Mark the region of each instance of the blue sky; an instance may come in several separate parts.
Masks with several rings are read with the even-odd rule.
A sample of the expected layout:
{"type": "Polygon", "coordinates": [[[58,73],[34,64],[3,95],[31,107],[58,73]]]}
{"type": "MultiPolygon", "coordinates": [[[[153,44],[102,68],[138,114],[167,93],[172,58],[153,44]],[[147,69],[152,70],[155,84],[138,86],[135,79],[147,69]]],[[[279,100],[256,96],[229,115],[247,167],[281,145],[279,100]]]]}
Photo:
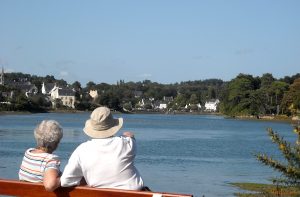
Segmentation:
{"type": "Polygon", "coordinates": [[[147,79],[161,83],[172,83],[191,80],[201,80],[215,78],[227,81],[232,79],[240,73],[250,74],[254,76],[260,76],[264,73],[272,73],[275,78],[293,75],[300,72],[300,0],[156,0],[105,0],[0,0],[0,66],[4,67],[7,72],[21,72],[40,76],[53,75],[59,79],[63,78],[69,82],[79,81],[84,86],[89,80],[98,83],[104,82],[114,84],[119,80],[132,81],[141,81],[147,79]]]}

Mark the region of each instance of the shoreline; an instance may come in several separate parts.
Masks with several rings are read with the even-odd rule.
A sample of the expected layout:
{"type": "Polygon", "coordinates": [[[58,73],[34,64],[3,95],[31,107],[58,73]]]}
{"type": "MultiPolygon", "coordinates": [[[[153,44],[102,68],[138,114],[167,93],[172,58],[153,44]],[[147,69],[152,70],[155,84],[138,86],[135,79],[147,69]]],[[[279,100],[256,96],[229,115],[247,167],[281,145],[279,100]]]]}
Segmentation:
{"type": "Polygon", "coordinates": [[[283,122],[293,124],[298,124],[300,123],[300,119],[297,116],[289,117],[285,115],[277,115],[279,116],[271,115],[266,115],[262,116],[258,116],[260,117],[252,116],[244,116],[228,117],[231,118],[239,120],[250,120],[261,121],[278,122],[283,122]]]}
{"type": "MultiPolygon", "coordinates": [[[[280,115],[276,116],[274,115],[254,116],[245,116],[247,115],[241,116],[228,116],[224,114],[220,113],[212,112],[173,112],[153,111],[141,111],[123,112],[115,111],[112,113],[120,114],[118,113],[131,114],[156,114],[177,115],[208,115],[223,116],[224,118],[231,119],[242,120],[263,121],[280,122],[284,122],[292,124],[299,124],[300,122],[300,118],[296,116],[292,117],[289,117],[285,115],[280,115]]],[[[51,110],[47,111],[40,112],[20,111],[0,111],[0,116],[3,115],[25,115],[39,113],[82,113],[89,112],[91,111],[70,110],[51,110]]]]}

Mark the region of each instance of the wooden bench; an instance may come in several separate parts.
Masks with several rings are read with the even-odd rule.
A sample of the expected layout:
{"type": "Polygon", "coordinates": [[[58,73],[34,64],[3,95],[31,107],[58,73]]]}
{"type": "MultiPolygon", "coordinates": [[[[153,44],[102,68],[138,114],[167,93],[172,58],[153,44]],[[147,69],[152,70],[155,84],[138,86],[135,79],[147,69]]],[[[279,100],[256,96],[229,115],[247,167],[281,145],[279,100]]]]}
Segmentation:
{"type": "Polygon", "coordinates": [[[102,189],[89,187],[85,186],[67,187],[61,187],[57,189],[53,192],[47,192],[44,188],[43,183],[32,183],[15,180],[0,179],[0,195],[20,196],[27,197],[65,197],[63,196],[70,197],[128,197],[191,197],[194,195],[183,194],[163,193],[159,192],[137,191],[130,190],[110,189],[102,189]]]}

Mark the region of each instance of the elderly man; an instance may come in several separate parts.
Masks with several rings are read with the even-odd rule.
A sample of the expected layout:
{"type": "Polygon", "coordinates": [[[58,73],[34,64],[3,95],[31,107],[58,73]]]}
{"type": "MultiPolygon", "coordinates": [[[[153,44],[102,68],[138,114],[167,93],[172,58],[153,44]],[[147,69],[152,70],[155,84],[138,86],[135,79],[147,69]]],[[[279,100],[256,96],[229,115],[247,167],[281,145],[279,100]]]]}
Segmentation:
{"type": "Polygon", "coordinates": [[[99,107],[93,111],[90,117],[86,122],[84,129],[85,134],[92,138],[78,146],[72,154],[64,170],[61,180],[61,185],[64,187],[76,185],[79,185],[81,180],[84,178],[87,184],[92,187],[103,188],[114,188],[134,190],[143,190],[143,181],[138,171],[134,165],[134,160],[136,152],[136,144],[133,133],[124,131],[123,136],[115,136],[115,135],[123,125],[123,118],[114,119],[109,108],[103,107],[99,107]]]}

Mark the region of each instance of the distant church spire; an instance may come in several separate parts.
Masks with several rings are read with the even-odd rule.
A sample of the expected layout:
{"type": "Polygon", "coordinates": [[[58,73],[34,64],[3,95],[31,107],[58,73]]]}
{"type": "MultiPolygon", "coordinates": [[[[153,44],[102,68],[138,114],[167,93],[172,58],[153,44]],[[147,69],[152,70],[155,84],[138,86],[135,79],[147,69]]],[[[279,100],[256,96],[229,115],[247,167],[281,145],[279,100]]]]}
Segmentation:
{"type": "Polygon", "coordinates": [[[2,70],[0,76],[0,85],[4,85],[4,69],[2,66],[2,70]]]}

